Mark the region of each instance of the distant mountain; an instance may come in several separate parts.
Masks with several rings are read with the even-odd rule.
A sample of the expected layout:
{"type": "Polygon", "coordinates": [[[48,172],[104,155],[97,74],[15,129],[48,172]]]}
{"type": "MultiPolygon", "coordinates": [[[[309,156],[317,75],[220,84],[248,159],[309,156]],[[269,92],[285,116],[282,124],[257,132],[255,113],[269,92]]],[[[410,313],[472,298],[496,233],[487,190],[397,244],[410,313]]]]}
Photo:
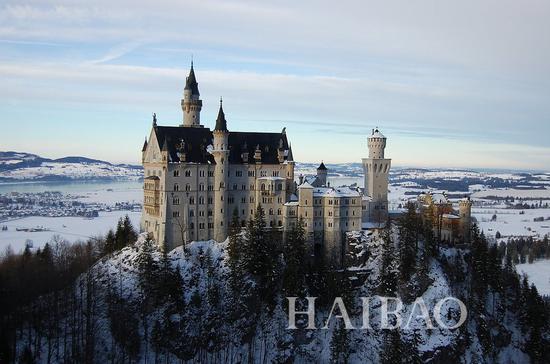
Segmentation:
{"type": "Polygon", "coordinates": [[[44,158],[34,154],[23,152],[8,151],[4,152],[0,152],[0,182],[27,181],[53,181],[76,180],[107,180],[130,179],[137,179],[141,178],[143,174],[141,166],[124,164],[115,164],[105,161],[78,156],[72,156],[56,159],[44,158]]]}

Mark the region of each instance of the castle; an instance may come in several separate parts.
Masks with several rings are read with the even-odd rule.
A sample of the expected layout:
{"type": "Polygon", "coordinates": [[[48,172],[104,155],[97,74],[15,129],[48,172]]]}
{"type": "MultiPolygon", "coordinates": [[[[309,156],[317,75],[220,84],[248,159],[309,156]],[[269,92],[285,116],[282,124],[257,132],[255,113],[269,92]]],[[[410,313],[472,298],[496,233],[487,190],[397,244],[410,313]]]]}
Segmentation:
{"type": "Polygon", "coordinates": [[[472,202],[468,197],[462,199],[458,201],[458,212],[453,208],[452,203],[444,192],[438,193],[429,192],[429,193],[419,195],[416,202],[419,211],[423,220],[431,221],[433,227],[434,235],[442,241],[450,243],[457,243],[462,242],[466,243],[470,242],[470,232],[472,220],[471,212],[472,202]]]}
{"type": "Polygon", "coordinates": [[[267,226],[283,236],[302,218],[312,252],[328,257],[338,264],[342,261],[345,251],[345,232],[385,226],[388,215],[388,177],[392,160],[385,158],[386,137],[376,128],[367,139],[369,155],[362,160],[365,177],[363,190],[351,187],[332,187],[327,182],[328,170],[322,162],[315,177],[309,178],[300,177],[297,184],[294,171],[295,164],[291,146],[284,127],[279,133],[231,131],[226,119],[221,99],[214,130],[203,126],[200,121],[202,102],[195,73],[192,65],[187,78],[181,103],[183,120],[180,126],[159,126],[154,115],[152,129],[142,148],[142,161],[144,169],[144,203],[140,229],[149,233],[165,249],[171,249],[190,241],[211,239],[222,241],[226,239],[232,216],[236,211],[242,226],[253,217],[258,204],[264,209],[267,226]]]}

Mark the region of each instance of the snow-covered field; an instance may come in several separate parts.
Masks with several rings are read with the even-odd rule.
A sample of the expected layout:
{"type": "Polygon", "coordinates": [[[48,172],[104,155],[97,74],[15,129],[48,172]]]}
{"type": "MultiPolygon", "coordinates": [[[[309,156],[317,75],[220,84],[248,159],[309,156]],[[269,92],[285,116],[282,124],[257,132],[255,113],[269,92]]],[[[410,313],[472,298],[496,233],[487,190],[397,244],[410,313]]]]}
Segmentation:
{"type": "Polygon", "coordinates": [[[537,236],[542,237],[547,234],[550,234],[550,209],[526,209],[524,210],[512,209],[492,208],[488,207],[486,208],[473,208],[472,213],[478,222],[478,226],[489,236],[494,236],[498,230],[503,238],[523,236],[537,236]],[[546,220],[535,222],[533,219],[542,217],[546,220]],[[496,220],[492,221],[493,215],[496,215],[496,220]]]}
{"type": "Polygon", "coordinates": [[[109,229],[115,228],[119,219],[125,215],[129,216],[135,228],[139,229],[140,212],[122,211],[113,211],[111,212],[101,212],[97,218],[89,219],[81,217],[44,217],[36,216],[23,218],[0,223],[1,226],[7,226],[9,231],[0,231],[0,251],[2,254],[10,244],[14,252],[18,252],[24,249],[27,239],[33,240],[33,248],[42,247],[47,242],[56,234],[67,240],[73,242],[80,240],[83,241],[90,237],[98,236],[107,233],[109,229]],[[16,231],[16,228],[35,228],[39,226],[48,229],[51,231],[30,232],[20,231],[16,231]]]}
{"type": "Polygon", "coordinates": [[[511,197],[516,198],[523,198],[546,199],[550,199],[550,189],[546,188],[542,189],[511,189],[507,188],[505,189],[488,189],[481,191],[473,193],[471,197],[474,198],[485,198],[493,196],[503,198],[511,197]]]}
{"type": "Polygon", "coordinates": [[[538,290],[540,294],[550,296],[550,260],[540,260],[530,263],[520,264],[516,266],[517,271],[521,274],[526,274],[528,277],[530,282],[534,283],[538,290]]]}

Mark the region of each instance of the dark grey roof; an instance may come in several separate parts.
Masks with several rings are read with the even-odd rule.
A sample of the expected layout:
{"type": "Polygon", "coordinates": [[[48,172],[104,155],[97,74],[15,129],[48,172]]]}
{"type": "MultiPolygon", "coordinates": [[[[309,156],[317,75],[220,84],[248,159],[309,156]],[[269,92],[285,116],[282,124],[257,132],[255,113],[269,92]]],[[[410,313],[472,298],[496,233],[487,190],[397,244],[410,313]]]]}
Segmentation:
{"type": "Polygon", "coordinates": [[[186,79],[186,85],[184,89],[187,90],[191,90],[192,95],[200,95],[197,82],[196,79],[193,66],[193,63],[191,63],[191,67],[189,75],[186,79]]]}
{"type": "Polygon", "coordinates": [[[147,139],[146,137],[142,148],[142,152],[144,152],[146,150],[148,143],[147,144],[147,139]]]}
{"type": "Polygon", "coordinates": [[[316,169],[318,170],[327,170],[327,169],[323,162],[321,162],[320,166],[316,169]]]}
{"type": "MultiPolygon", "coordinates": [[[[294,161],[292,150],[291,144],[289,144],[288,154],[287,159],[289,161],[294,161]]],[[[284,132],[284,129],[283,130],[284,132]]]]}
{"type": "Polygon", "coordinates": [[[221,100],[220,101],[220,106],[218,115],[216,121],[215,129],[214,130],[224,131],[228,131],[227,126],[227,122],[225,118],[225,116],[222,105],[221,100]]]}
{"type": "MultiPolygon", "coordinates": [[[[213,156],[206,151],[207,146],[212,144],[213,138],[212,131],[208,128],[172,127],[158,126],[154,128],[157,139],[162,146],[165,140],[169,156],[169,161],[175,162],[179,161],[178,153],[185,153],[185,161],[193,163],[215,163],[213,156]]],[[[248,154],[248,163],[255,163],[254,154],[257,145],[259,145],[261,152],[261,162],[265,164],[279,164],[278,155],[278,149],[282,139],[282,149],[285,150],[289,147],[286,134],[282,133],[248,132],[229,132],[228,140],[230,153],[229,160],[230,164],[243,164],[242,155],[247,152],[248,154]]]]}

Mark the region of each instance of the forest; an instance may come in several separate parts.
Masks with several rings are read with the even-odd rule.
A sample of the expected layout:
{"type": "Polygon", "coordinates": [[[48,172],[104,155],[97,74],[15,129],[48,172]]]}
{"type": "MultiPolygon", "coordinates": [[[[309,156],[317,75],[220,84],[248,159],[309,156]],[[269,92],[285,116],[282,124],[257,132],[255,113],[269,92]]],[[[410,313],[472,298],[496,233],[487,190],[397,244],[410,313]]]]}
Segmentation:
{"type": "MultiPolygon", "coordinates": [[[[467,249],[448,246],[435,239],[429,220],[424,223],[411,204],[404,215],[370,236],[363,234],[348,237],[346,267],[335,267],[323,258],[311,255],[303,224],[299,222],[282,242],[266,227],[263,208],[259,205],[254,216],[243,229],[235,215],[227,242],[191,242],[171,252],[162,252],[155,242],[143,234],[137,234],[127,218],[121,220],[115,230],[103,237],[72,245],[56,238],[42,249],[32,252],[28,249],[21,254],[5,253],[0,263],[0,363],[143,363],[332,362],[416,363],[450,361],[499,362],[506,358],[537,363],[548,362],[550,305],[525,278],[518,275],[514,266],[518,261],[518,251],[539,251],[535,243],[510,242],[510,246],[489,244],[477,227],[472,228],[472,243],[467,249]],[[469,311],[467,322],[458,329],[433,331],[417,326],[410,330],[380,330],[370,333],[345,329],[341,321],[335,319],[328,330],[287,330],[287,297],[318,297],[319,321],[326,317],[336,296],[350,304],[365,294],[398,297],[408,306],[420,295],[429,301],[443,291],[465,301],[469,311]]],[[[457,313],[448,309],[446,318],[452,322],[457,313]]],[[[305,300],[298,300],[298,308],[304,308],[305,300]]],[[[351,312],[352,316],[359,317],[360,312],[351,312]]]]}

